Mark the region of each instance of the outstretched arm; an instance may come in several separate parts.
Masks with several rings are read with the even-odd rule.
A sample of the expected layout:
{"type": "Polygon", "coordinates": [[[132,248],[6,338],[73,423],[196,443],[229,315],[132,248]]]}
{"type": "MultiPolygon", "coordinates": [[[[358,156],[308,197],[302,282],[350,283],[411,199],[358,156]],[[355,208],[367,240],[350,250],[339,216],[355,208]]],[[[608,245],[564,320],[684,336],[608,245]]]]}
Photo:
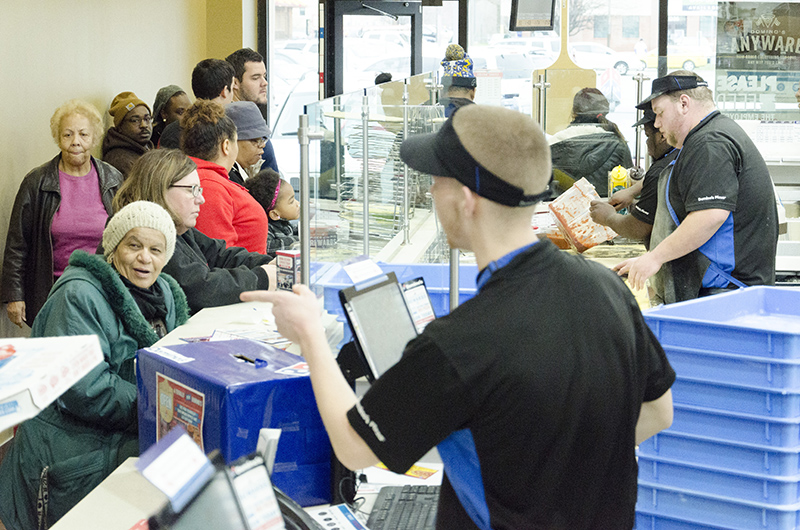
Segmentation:
{"type": "Polygon", "coordinates": [[[357,403],[357,397],[345,379],[328,345],[320,318],[320,311],[316,296],[304,285],[294,285],[294,293],[282,292],[254,291],[242,293],[241,301],[260,301],[272,303],[278,331],[288,339],[298,344],[309,366],[312,385],[319,411],[337,457],[349,469],[361,469],[378,463],[379,459],[352,427],[347,418],[347,412],[357,403]]]}

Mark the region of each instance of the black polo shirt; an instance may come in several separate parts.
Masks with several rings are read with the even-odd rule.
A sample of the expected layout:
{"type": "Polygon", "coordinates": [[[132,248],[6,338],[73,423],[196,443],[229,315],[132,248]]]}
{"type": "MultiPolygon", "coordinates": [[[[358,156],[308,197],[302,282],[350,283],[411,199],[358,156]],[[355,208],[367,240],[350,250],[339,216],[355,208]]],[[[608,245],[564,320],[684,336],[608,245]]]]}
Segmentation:
{"type": "Polygon", "coordinates": [[[743,129],[730,118],[714,111],[688,133],[674,167],[669,186],[669,201],[679,221],[683,221],[690,212],[716,208],[730,211],[733,217],[715,234],[714,253],[720,260],[708,256],[717,263],[729,260],[733,265],[732,276],[748,285],[775,284],[775,261],[778,233],[778,221],[775,193],[765,161],[752,141],[743,129]]]}

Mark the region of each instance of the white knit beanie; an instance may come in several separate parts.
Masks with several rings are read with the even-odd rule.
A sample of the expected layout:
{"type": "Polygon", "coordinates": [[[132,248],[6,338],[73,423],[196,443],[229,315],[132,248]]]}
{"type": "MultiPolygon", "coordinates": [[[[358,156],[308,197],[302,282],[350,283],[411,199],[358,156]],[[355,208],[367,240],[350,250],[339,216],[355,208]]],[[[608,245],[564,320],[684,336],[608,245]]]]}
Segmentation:
{"type": "Polygon", "coordinates": [[[139,227],[151,228],[161,232],[166,238],[166,261],[168,262],[174,252],[176,236],[176,231],[173,219],[165,209],[156,203],[145,201],[136,201],[127,205],[117,212],[109,221],[103,233],[103,241],[104,255],[107,261],[120,242],[130,230],[139,227]]]}

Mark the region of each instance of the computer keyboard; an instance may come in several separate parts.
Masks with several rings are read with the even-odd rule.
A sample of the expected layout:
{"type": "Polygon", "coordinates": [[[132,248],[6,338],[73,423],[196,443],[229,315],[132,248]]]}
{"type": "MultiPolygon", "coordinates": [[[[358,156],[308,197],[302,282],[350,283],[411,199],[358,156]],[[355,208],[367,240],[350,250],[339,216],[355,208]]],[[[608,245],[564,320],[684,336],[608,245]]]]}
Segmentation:
{"type": "Polygon", "coordinates": [[[440,486],[407,486],[384,486],[379,492],[367,522],[367,527],[371,530],[411,530],[434,529],[435,525],[440,486]]]}

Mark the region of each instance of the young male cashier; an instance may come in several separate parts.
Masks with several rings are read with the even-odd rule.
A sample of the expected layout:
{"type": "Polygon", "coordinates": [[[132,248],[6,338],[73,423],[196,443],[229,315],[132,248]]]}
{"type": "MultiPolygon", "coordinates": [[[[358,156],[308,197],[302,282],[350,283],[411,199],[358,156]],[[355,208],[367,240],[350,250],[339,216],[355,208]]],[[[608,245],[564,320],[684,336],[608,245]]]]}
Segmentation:
{"type": "Polygon", "coordinates": [[[546,240],[538,241],[530,226],[534,205],[548,194],[550,171],[549,145],[533,120],[520,113],[498,107],[468,105],[455,112],[438,133],[409,138],[401,146],[401,158],[412,168],[434,175],[431,190],[438,216],[452,247],[473,251],[480,270],[477,295],[448,315],[433,322],[405,348],[403,358],[358,399],[343,378],[321,328],[317,299],[308,288],[296,285],[294,293],[245,292],[241,299],[271,301],[280,333],[299,344],[309,364],[317,403],[338,459],[353,470],[382,462],[395,472],[404,472],[432,447],[437,445],[445,470],[437,516],[437,528],[487,528],[632,529],[637,490],[635,444],[672,424],[671,385],[675,376],[659,344],[649,330],[630,291],[612,271],[559,250],[546,240]]]}

